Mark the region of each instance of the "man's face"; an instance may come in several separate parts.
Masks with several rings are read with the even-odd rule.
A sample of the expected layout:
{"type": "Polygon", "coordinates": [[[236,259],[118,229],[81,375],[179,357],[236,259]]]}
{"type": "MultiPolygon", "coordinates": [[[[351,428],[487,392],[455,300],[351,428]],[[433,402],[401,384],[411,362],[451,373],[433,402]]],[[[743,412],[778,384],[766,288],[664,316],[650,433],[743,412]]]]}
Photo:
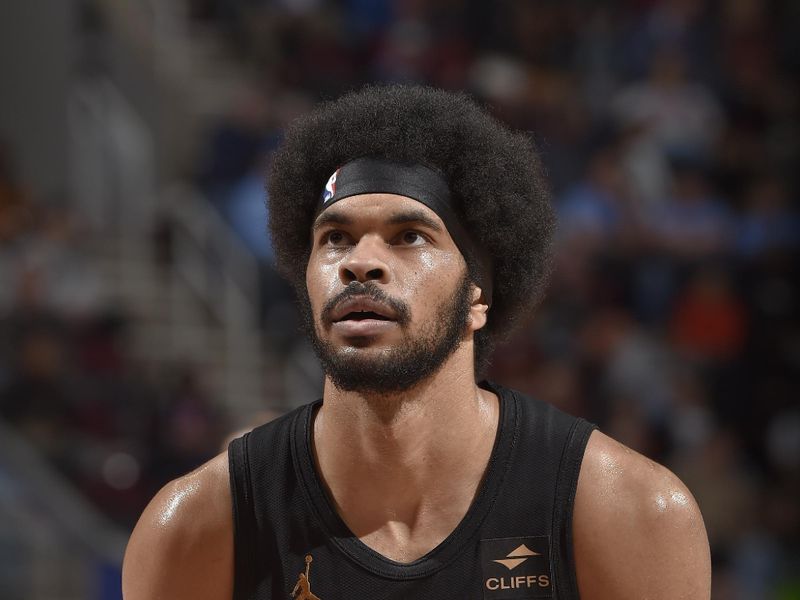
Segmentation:
{"type": "Polygon", "coordinates": [[[405,390],[436,372],[457,347],[467,332],[473,288],[467,277],[464,260],[441,220],[433,211],[415,200],[393,194],[366,194],[341,200],[320,214],[313,227],[311,252],[306,274],[309,303],[306,316],[315,349],[329,378],[339,389],[383,393],[405,390]]]}

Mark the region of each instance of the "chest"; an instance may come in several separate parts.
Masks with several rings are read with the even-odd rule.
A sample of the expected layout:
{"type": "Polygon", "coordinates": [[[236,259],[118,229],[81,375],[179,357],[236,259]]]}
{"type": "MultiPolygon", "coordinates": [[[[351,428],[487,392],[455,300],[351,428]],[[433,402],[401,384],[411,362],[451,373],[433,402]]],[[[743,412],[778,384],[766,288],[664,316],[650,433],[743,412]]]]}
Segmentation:
{"type": "Polygon", "coordinates": [[[396,532],[380,529],[355,533],[335,510],[315,472],[306,432],[294,422],[281,430],[259,432],[233,444],[229,450],[235,511],[236,564],[235,569],[235,600],[260,600],[284,598],[347,600],[360,597],[410,600],[420,598],[456,598],[462,600],[500,600],[516,598],[576,598],[571,550],[571,493],[577,480],[577,469],[591,428],[583,425],[577,434],[570,429],[571,423],[527,422],[507,413],[482,484],[465,514],[458,522],[429,526],[431,533],[410,537],[398,549],[396,532]],[[269,463],[254,458],[272,453],[269,463]]]}

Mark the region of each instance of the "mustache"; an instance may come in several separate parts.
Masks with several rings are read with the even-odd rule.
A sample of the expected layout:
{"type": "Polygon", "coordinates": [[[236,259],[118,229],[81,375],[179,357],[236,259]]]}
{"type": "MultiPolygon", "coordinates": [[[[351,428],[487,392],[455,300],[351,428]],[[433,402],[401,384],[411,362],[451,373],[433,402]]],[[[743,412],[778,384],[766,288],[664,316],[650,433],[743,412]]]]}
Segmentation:
{"type": "Polygon", "coordinates": [[[375,302],[391,308],[396,317],[396,322],[402,326],[408,324],[411,318],[410,310],[407,304],[391,297],[374,282],[369,282],[363,283],[355,281],[347,285],[345,289],[327,302],[325,304],[321,313],[321,318],[324,323],[328,324],[332,323],[332,314],[338,305],[354,297],[361,297],[368,298],[375,302]]]}

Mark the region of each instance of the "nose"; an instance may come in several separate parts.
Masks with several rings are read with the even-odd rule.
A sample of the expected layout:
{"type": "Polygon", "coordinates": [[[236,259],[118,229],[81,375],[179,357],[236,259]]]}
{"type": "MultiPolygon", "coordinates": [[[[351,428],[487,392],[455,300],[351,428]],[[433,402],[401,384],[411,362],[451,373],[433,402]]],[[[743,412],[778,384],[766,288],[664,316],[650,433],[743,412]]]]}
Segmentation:
{"type": "Polygon", "coordinates": [[[372,236],[364,236],[353,248],[339,267],[340,280],[346,285],[355,281],[361,282],[374,281],[380,283],[388,283],[390,271],[385,260],[386,245],[381,239],[372,239],[372,236]]]}

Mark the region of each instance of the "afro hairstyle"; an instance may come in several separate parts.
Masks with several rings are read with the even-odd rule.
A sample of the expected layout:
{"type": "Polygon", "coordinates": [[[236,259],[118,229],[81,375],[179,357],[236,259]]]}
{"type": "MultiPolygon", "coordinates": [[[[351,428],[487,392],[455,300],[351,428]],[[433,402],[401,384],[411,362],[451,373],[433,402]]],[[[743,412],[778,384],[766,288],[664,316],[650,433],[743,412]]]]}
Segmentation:
{"type": "MultiPolygon", "coordinates": [[[[300,298],[306,298],[305,269],[311,250],[311,226],[326,180],[339,167],[355,158],[367,157],[422,164],[439,170],[448,181],[456,211],[471,234],[493,260],[493,298],[486,327],[476,335],[476,371],[482,372],[492,347],[514,329],[515,324],[538,305],[549,279],[554,222],[549,187],[532,140],[527,135],[512,132],[463,93],[454,93],[422,86],[368,86],[321,105],[289,126],[284,142],[274,155],[268,181],[269,222],[278,270],[291,282],[300,298]]],[[[471,274],[476,266],[468,263],[471,274]]]]}

